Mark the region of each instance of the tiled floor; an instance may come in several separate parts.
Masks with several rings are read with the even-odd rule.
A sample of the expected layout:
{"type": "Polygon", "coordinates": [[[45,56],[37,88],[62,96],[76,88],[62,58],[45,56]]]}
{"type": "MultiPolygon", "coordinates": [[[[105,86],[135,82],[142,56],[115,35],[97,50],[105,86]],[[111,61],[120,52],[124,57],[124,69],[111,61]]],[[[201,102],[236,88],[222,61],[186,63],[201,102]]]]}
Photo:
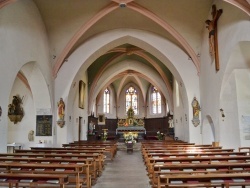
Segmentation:
{"type": "Polygon", "coordinates": [[[105,169],[102,175],[98,178],[97,183],[92,187],[95,188],[150,188],[148,175],[147,177],[140,149],[140,143],[137,143],[133,152],[134,153],[127,153],[127,152],[123,143],[119,143],[119,149],[116,156],[114,160],[106,164],[105,169]]]}

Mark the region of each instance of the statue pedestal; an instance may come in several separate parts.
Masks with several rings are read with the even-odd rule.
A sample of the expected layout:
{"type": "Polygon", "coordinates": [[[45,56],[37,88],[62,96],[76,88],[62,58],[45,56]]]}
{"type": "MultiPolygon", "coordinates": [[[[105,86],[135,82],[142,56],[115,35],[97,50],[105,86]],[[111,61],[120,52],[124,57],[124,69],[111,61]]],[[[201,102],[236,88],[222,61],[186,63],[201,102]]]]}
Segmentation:
{"type": "Polygon", "coordinates": [[[57,123],[60,128],[61,128],[65,125],[65,121],[63,120],[58,120],[57,123]]]}

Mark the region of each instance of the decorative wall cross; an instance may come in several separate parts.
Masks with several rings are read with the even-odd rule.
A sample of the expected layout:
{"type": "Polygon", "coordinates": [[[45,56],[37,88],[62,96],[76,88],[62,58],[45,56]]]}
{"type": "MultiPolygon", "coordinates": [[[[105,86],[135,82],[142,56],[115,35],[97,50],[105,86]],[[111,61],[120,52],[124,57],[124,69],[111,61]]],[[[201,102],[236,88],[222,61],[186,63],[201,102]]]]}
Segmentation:
{"type": "Polygon", "coordinates": [[[218,46],[217,29],[217,22],[223,12],[223,10],[221,9],[217,10],[216,7],[216,5],[212,5],[212,10],[211,14],[212,16],[212,20],[206,20],[205,23],[207,24],[206,28],[208,28],[209,32],[209,39],[210,51],[210,55],[215,58],[215,65],[216,71],[219,71],[220,67],[219,61],[218,46]]]}

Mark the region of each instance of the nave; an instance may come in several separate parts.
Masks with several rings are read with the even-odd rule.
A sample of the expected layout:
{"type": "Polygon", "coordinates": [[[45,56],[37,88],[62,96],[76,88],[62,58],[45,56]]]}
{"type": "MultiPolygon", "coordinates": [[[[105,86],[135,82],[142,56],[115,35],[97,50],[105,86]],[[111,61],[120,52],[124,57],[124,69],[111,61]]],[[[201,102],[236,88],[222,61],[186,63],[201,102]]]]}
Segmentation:
{"type": "Polygon", "coordinates": [[[103,173],[99,179],[98,177],[97,183],[92,187],[95,188],[119,188],[117,187],[124,188],[150,188],[149,180],[142,157],[141,150],[141,143],[136,143],[135,149],[134,149],[132,154],[131,152],[127,153],[126,149],[123,145],[125,144],[119,143],[118,146],[118,150],[115,159],[112,161],[107,161],[107,163],[103,172],[103,173]]]}

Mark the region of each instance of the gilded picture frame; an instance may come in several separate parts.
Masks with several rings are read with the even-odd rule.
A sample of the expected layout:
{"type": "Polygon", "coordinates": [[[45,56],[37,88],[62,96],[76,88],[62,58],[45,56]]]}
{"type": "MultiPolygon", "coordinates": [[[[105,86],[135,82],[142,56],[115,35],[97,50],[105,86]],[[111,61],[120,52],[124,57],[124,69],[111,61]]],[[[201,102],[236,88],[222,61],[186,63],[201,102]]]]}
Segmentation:
{"type": "Polygon", "coordinates": [[[85,101],[84,102],[85,98],[84,100],[85,96],[85,89],[86,85],[81,79],[79,82],[79,108],[84,109],[85,101]]]}

